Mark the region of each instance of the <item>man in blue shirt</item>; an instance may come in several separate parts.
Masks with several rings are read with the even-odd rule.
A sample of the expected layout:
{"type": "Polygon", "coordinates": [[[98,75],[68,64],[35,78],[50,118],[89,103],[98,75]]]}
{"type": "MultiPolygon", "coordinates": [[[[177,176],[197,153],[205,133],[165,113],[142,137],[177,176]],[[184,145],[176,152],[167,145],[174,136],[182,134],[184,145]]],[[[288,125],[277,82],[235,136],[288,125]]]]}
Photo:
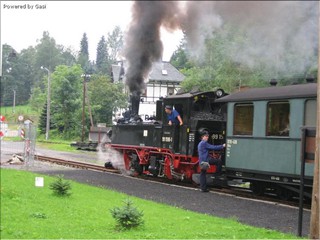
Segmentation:
{"type": "Polygon", "coordinates": [[[221,173],[222,163],[221,159],[216,159],[209,156],[209,151],[212,150],[221,150],[225,148],[225,144],[221,145],[213,145],[208,143],[209,133],[205,131],[201,133],[201,140],[199,144],[198,145],[198,149],[199,165],[201,169],[200,176],[200,188],[202,192],[208,192],[206,181],[206,172],[210,165],[216,165],[217,169],[217,173],[219,174],[221,173]]]}
{"type": "Polygon", "coordinates": [[[183,125],[183,123],[182,119],[180,115],[176,110],[172,108],[173,107],[168,105],[166,106],[165,107],[165,111],[167,115],[168,120],[168,124],[171,126],[172,125],[177,125],[175,126],[181,125],[179,126],[183,125]]]}

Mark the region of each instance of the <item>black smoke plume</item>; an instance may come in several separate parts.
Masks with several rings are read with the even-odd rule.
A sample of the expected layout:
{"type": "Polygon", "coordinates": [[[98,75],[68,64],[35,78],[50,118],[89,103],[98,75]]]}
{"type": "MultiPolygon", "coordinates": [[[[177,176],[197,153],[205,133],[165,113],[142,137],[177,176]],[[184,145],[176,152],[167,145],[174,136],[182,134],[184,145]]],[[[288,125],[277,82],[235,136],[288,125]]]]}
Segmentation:
{"type": "Polygon", "coordinates": [[[130,92],[134,95],[140,95],[145,86],[144,80],[146,79],[151,68],[153,62],[161,60],[163,51],[163,45],[160,38],[160,27],[163,26],[169,29],[173,29],[177,28],[176,12],[178,12],[177,3],[168,1],[137,1],[133,3],[132,12],[132,21],[129,27],[129,30],[126,35],[125,46],[125,57],[128,63],[128,68],[126,72],[126,84],[128,85],[130,92]]]}

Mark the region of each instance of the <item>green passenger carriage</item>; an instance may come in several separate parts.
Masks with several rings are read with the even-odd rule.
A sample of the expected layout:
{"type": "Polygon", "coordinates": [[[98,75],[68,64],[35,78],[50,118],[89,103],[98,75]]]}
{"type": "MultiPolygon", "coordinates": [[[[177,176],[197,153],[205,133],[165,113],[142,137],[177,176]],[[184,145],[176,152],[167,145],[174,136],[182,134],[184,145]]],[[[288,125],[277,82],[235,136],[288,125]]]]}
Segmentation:
{"type": "MultiPolygon", "coordinates": [[[[227,177],[230,178],[242,179],[251,183],[250,186],[254,193],[261,194],[267,191],[275,191],[280,197],[287,198],[299,192],[301,165],[301,159],[302,127],[307,127],[315,130],[316,122],[316,83],[310,83],[288,86],[250,89],[231,94],[215,101],[218,103],[227,103],[227,128],[226,135],[227,143],[225,164],[227,177]]],[[[307,142],[307,147],[311,152],[311,157],[306,161],[305,170],[305,195],[308,196],[312,188],[314,151],[315,147],[314,138],[307,142]]]]}

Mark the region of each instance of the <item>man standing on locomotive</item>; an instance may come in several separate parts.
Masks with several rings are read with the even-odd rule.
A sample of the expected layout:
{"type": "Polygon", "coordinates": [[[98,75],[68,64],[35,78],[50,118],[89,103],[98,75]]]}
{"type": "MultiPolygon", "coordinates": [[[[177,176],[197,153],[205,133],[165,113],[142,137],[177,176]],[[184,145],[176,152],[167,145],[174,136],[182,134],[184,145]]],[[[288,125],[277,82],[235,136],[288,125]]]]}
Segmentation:
{"type": "Polygon", "coordinates": [[[173,125],[177,125],[179,124],[180,126],[184,124],[183,123],[182,119],[180,115],[176,110],[172,108],[173,107],[168,105],[166,106],[165,107],[165,111],[167,115],[168,119],[168,123],[170,126],[173,125]]]}
{"type": "Polygon", "coordinates": [[[202,192],[208,192],[206,181],[206,174],[207,170],[210,166],[211,165],[216,165],[218,174],[221,174],[222,168],[222,163],[221,159],[211,158],[213,157],[209,156],[209,151],[212,150],[221,150],[225,148],[225,144],[221,145],[213,145],[208,143],[209,133],[205,131],[201,133],[201,140],[198,146],[199,165],[201,170],[200,175],[200,188],[202,192]]]}
{"type": "Polygon", "coordinates": [[[173,149],[175,152],[179,152],[179,129],[183,124],[182,118],[181,117],[178,111],[172,108],[172,106],[168,105],[166,106],[165,107],[165,111],[167,115],[168,121],[168,125],[173,126],[174,126],[173,135],[173,149]]]}

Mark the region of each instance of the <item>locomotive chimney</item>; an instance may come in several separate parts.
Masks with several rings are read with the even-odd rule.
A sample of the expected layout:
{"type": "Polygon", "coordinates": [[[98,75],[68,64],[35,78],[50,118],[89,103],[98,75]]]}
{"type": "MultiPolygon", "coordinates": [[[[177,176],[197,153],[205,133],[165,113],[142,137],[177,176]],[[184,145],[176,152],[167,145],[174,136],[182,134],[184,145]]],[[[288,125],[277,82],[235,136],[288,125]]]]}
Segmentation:
{"type": "Polygon", "coordinates": [[[270,83],[271,86],[276,86],[278,82],[277,81],[276,79],[271,79],[269,83],[270,83]]]}
{"type": "Polygon", "coordinates": [[[140,93],[137,92],[133,92],[131,96],[130,95],[131,109],[130,108],[131,112],[131,113],[133,117],[138,116],[139,110],[140,97],[140,93]]]}

